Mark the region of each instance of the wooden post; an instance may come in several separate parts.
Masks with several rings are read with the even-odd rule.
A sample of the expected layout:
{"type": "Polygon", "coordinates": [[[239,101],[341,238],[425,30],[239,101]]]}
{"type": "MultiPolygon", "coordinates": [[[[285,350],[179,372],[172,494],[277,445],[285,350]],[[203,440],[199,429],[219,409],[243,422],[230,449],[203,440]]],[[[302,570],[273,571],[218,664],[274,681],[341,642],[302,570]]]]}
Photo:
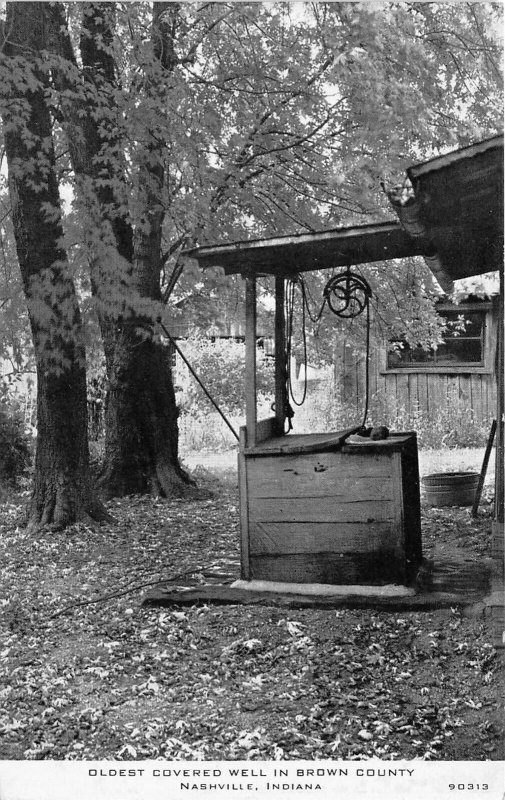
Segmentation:
{"type": "Polygon", "coordinates": [[[253,447],[256,443],[257,408],[256,400],[256,276],[246,277],[245,298],[246,324],[245,337],[245,356],[246,362],[245,379],[246,401],[246,447],[253,447]]]}
{"type": "Polygon", "coordinates": [[[478,509],[484,484],[488,466],[497,426],[497,422],[494,418],[492,422],[491,428],[487,443],[478,483],[475,494],[475,496],[471,511],[472,517],[477,517],[478,509]]]}
{"type": "Polygon", "coordinates": [[[503,421],[504,411],[504,303],[504,276],[502,267],[500,271],[500,298],[496,361],[497,367],[496,374],[497,386],[497,421],[495,467],[495,513],[494,518],[496,523],[503,529],[504,517],[504,425],[503,421]]]}
{"type": "Polygon", "coordinates": [[[276,435],[284,435],[285,416],[287,400],[286,391],[286,377],[285,336],[285,322],[284,301],[285,289],[283,277],[276,276],[275,281],[275,403],[276,435]]]}
{"type": "Polygon", "coordinates": [[[238,460],[238,474],[240,509],[240,540],[241,562],[241,579],[246,580],[250,580],[249,528],[249,512],[248,508],[249,504],[248,495],[247,468],[246,458],[244,452],[247,445],[247,432],[245,428],[241,426],[240,433],[238,460]]]}
{"type": "Polygon", "coordinates": [[[493,628],[493,645],[502,649],[505,645],[505,612],[503,598],[503,590],[505,570],[504,551],[505,546],[504,533],[504,443],[504,363],[504,278],[503,266],[500,270],[500,299],[498,333],[496,361],[497,401],[497,417],[495,467],[495,495],[494,518],[492,524],[492,553],[493,559],[491,617],[493,628]]]}

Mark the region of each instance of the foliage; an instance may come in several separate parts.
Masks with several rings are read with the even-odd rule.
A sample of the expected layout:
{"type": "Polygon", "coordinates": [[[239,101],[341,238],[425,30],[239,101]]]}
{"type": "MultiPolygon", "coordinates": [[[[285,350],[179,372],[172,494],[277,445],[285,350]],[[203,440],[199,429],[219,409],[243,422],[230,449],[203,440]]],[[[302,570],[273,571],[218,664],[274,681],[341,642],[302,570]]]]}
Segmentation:
{"type": "MultiPolygon", "coordinates": [[[[211,269],[204,277],[183,250],[192,244],[277,233],[316,229],[391,215],[379,182],[391,183],[411,163],[495,132],[501,109],[499,22],[502,10],[495,4],[202,3],[190,4],[136,2],[125,4],[34,3],[43,23],[36,27],[43,48],[2,58],[0,69],[7,134],[14,128],[25,133],[31,95],[43,92],[44,104],[50,103],[58,182],[67,199],[62,241],[73,271],[49,270],[34,307],[40,339],[50,342],[72,278],[86,306],[91,294],[109,367],[122,361],[111,356],[138,323],[148,338],[168,302],[203,325],[222,308],[222,300],[236,289],[236,282],[211,269]]],[[[431,340],[435,334],[427,292],[405,285],[405,270],[389,267],[375,270],[377,309],[386,327],[431,340]],[[396,311],[409,299],[403,320],[396,311]]],[[[117,456],[120,462],[145,464],[149,433],[145,420],[131,431],[140,452],[117,456]]],[[[26,159],[23,168],[38,192],[45,188],[36,160],[26,159]]],[[[1,289],[9,324],[16,323],[15,292],[1,289]]],[[[330,336],[312,331],[310,341],[323,351],[330,336]]],[[[115,375],[117,389],[126,373],[134,383],[135,369],[115,375]]],[[[44,209],[49,221],[57,205],[51,202],[44,209]]],[[[175,420],[174,398],[169,394],[170,412],[175,420]]],[[[50,132],[37,158],[43,159],[50,132]]],[[[175,422],[167,439],[176,440],[175,422]]],[[[160,387],[152,375],[153,394],[160,387]]],[[[359,322],[354,332],[363,339],[359,322]]],[[[73,307],[69,319],[79,317],[73,307]]]]}
{"type": "Polygon", "coordinates": [[[93,493],[89,473],[86,410],[85,355],[81,332],[82,328],[79,302],[63,241],[61,201],[53,127],[54,118],[49,103],[49,73],[43,62],[43,52],[47,43],[46,6],[40,3],[26,4],[8,3],[5,20],[0,21],[2,40],[0,111],[8,170],[8,182],[16,249],[30,323],[37,369],[37,408],[39,415],[33,491],[31,499],[28,526],[34,530],[48,524],[62,526],[81,518],[106,519],[106,513],[93,493]]]}
{"type": "MultiPolygon", "coordinates": [[[[179,443],[182,456],[188,453],[199,453],[206,452],[212,454],[228,452],[236,446],[237,441],[229,428],[217,412],[206,410],[196,415],[182,412],[179,421],[179,443]]],[[[244,424],[244,417],[227,416],[228,420],[234,429],[238,433],[240,426],[244,424]]]]}
{"type": "MultiPolygon", "coordinates": [[[[195,336],[179,343],[183,353],[202,382],[223,411],[230,414],[243,414],[245,406],[245,344],[231,339],[211,339],[200,336],[195,336]]],[[[178,402],[183,412],[195,417],[208,414],[212,409],[209,401],[181,358],[177,355],[176,386],[178,390],[178,402]]],[[[265,355],[263,349],[257,347],[257,390],[259,396],[264,395],[268,396],[273,394],[273,360],[265,355]]]]}
{"type": "MultiPolygon", "coordinates": [[[[378,181],[395,180],[408,164],[495,132],[501,109],[501,84],[499,30],[500,7],[492,4],[282,4],[183,4],[162,9],[160,20],[170,23],[171,64],[164,64],[156,54],[151,6],[143,2],[112,6],[101,18],[99,5],[55,4],[48,19],[67,27],[75,53],[95,43],[104,70],[84,71],[57,37],[49,38],[40,68],[51,75],[56,139],[61,143],[60,178],[73,199],[74,215],[66,218],[79,268],[86,269],[87,255],[101,259],[97,305],[115,313],[159,314],[155,301],[139,295],[134,274],[122,256],[116,253],[110,229],[120,217],[142,232],[146,224],[146,191],[156,189],[154,178],[146,177],[146,165],[163,166],[168,180],[159,189],[164,214],[161,282],[164,298],[183,306],[203,326],[231,282],[214,269],[204,275],[180,253],[185,244],[329,227],[390,213],[378,181]],[[79,141],[79,126],[88,131],[86,120],[95,120],[99,136],[95,167],[75,151],[70,164],[65,144],[79,141]],[[198,309],[198,298],[207,298],[206,310],[198,309]],[[110,81],[107,64],[117,76],[110,81]]],[[[20,59],[2,64],[4,78],[14,80],[21,93],[37,83],[36,65],[20,59]]],[[[389,269],[382,272],[383,298],[393,297],[387,284],[389,269]]],[[[402,270],[389,280],[397,288],[402,285],[402,270]]]]}
{"type": "Polygon", "coordinates": [[[24,431],[22,419],[9,413],[5,405],[0,404],[0,486],[5,485],[14,486],[18,478],[25,473],[29,465],[31,456],[29,440],[24,431]]]}
{"type": "MultiPolygon", "coordinates": [[[[208,606],[179,609],[139,608],[140,600],[151,584],[171,578],[177,583],[221,582],[238,576],[238,518],[235,489],[212,486],[220,493],[208,502],[160,502],[135,496],[109,505],[119,524],[97,528],[77,523],[65,531],[30,534],[19,527],[21,499],[0,509],[0,602],[3,625],[0,634],[0,758],[28,760],[306,760],[483,760],[503,758],[500,742],[504,719],[496,708],[504,669],[491,644],[487,620],[465,616],[455,609],[436,612],[389,612],[366,609],[341,611],[273,608],[262,606],[208,606]]],[[[439,548],[462,547],[467,557],[490,553],[489,518],[472,520],[467,510],[436,509],[426,513],[422,526],[439,548]]]]}
{"type": "Polygon", "coordinates": [[[419,448],[432,449],[475,447],[484,447],[489,436],[492,419],[478,419],[473,409],[468,409],[468,404],[460,400],[452,402],[448,399],[446,404],[427,412],[418,407],[408,412],[398,409],[386,408],[384,403],[380,401],[374,407],[372,403],[372,412],[377,425],[379,420],[385,419],[388,426],[393,430],[413,430],[417,432],[419,448]]]}
{"type": "MultiPolygon", "coordinates": [[[[367,281],[371,289],[369,322],[371,343],[394,339],[401,339],[415,346],[432,346],[440,342],[445,323],[436,310],[435,303],[440,297],[429,269],[421,258],[406,258],[353,267],[353,272],[367,281]]],[[[344,270],[329,272],[309,273],[304,275],[305,303],[301,288],[295,289],[292,351],[299,362],[305,358],[304,350],[306,342],[308,360],[311,365],[320,366],[333,363],[338,342],[345,338],[347,344],[359,348],[364,348],[367,336],[368,315],[366,311],[357,317],[343,320],[335,316],[327,306],[323,305],[324,289],[330,277],[344,270]]]]}
{"type": "Polygon", "coordinates": [[[87,377],[87,398],[88,420],[88,433],[90,442],[95,442],[104,438],[104,416],[107,388],[106,371],[103,354],[95,354],[95,357],[90,361],[88,358],[87,377]]]}
{"type": "MultiPolygon", "coordinates": [[[[384,425],[395,431],[416,431],[418,439],[418,447],[424,449],[436,449],[486,446],[492,419],[479,419],[473,410],[462,400],[448,396],[445,405],[439,404],[427,411],[418,407],[408,410],[385,401],[383,396],[378,393],[370,399],[368,419],[368,425],[384,425]]],[[[351,402],[342,402],[338,388],[333,384],[323,382],[311,390],[305,405],[296,411],[293,423],[296,432],[327,431],[356,427],[362,423],[364,409],[351,402]]]]}

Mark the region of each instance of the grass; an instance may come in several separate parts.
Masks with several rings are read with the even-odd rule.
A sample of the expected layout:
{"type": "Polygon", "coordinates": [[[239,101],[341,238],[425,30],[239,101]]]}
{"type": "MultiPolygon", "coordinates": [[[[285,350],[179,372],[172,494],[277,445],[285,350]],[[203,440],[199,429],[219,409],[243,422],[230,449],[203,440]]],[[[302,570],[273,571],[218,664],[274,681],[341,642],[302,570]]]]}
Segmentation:
{"type": "MultiPolygon", "coordinates": [[[[462,449],[419,450],[419,466],[421,476],[435,472],[454,471],[473,471],[480,472],[484,455],[484,448],[466,448],[462,449]]],[[[236,472],[237,458],[236,448],[228,449],[223,452],[211,453],[207,451],[181,450],[183,461],[192,469],[200,466],[211,474],[232,479],[236,472]]],[[[491,485],[494,478],[494,449],[493,451],[486,475],[486,484],[491,485]]]]}

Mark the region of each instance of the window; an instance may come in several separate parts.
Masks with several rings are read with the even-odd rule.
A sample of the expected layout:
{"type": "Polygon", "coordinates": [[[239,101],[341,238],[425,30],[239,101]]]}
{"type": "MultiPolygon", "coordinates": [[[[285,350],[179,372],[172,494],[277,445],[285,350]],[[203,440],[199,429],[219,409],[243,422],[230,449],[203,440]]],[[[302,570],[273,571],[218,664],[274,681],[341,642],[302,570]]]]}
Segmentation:
{"type": "Polygon", "coordinates": [[[411,347],[405,342],[401,342],[401,349],[387,353],[387,370],[397,370],[408,369],[416,371],[444,371],[449,372],[453,369],[469,368],[483,368],[485,364],[485,354],[486,312],[489,306],[476,307],[473,303],[471,306],[441,306],[439,310],[441,315],[446,319],[448,327],[443,336],[443,342],[436,347],[426,350],[420,347],[411,347]]]}

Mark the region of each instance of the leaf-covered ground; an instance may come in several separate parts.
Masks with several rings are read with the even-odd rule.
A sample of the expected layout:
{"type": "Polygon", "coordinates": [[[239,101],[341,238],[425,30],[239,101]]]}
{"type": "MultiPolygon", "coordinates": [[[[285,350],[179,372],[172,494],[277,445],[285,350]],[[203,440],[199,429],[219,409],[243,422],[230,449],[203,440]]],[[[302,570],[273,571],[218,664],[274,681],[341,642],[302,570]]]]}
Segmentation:
{"type": "MultiPolygon", "coordinates": [[[[0,759],[165,759],[169,760],[302,759],[396,759],[461,760],[503,759],[503,729],[497,699],[503,695],[503,665],[492,646],[487,618],[464,616],[455,609],[428,613],[390,613],[371,610],[292,610],[253,606],[195,607],[178,610],[140,607],[143,592],[158,580],[204,581],[238,573],[238,517],[235,487],[214,484],[215,496],[209,501],[170,502],[134,497],[109,504],[118,524],[94,529],[78,524],[64,531],[27,535],[22,525],[23,496],[13,497],[0,514],[1,609],[3,620],[0,643],[0,759]]],[[[467,509],[439,510],[425,512],[423,526],[427,553],[435,542],[452,544],[489,556],[490,516],[472,522],[467,509]]]]}

